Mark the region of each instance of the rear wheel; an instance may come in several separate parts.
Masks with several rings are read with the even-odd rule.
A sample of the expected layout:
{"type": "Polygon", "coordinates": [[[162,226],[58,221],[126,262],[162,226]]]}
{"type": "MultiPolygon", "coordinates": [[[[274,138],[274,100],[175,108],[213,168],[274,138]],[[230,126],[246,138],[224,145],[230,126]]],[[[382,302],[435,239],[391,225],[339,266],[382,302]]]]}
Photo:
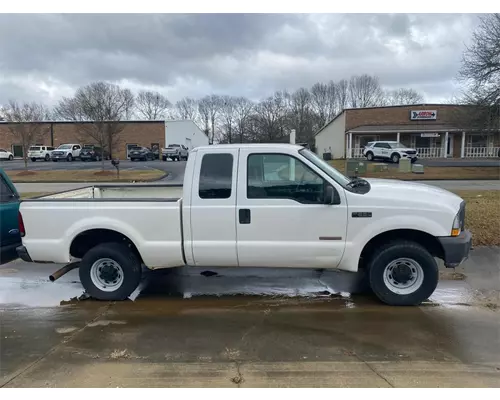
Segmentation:
{"type": "Polygon", "coordinates": [[[136,254],[127,246],[121,243],[103,243],[89,250],[84,256],[80,264],[79,271],[80,280],[87,293],[92,297],[99,300],[125,300],[136,289],[140,282],[141,276],[141,263],[136,254]]]}
{"type": "Polygon", "coordinates": [[[50,160],[50,157],[47,153],[45,157],[44,158],[44,159],[46,162],[50,160]]]}
{"type": "Polygon", "coordinates": [[[31,158],[32,163],[33,162],[36,162],[36,158],[31,158]]]}
{"type": "Polygon", "coordinates": [[[9,155],[9,159],[8,157],[9,161],[13,161],[14,158],[13,155],[9,155]]]}
{"type": "Polygon", "coordinates": [[[439,274],[437,264],[434,258],[424,247],[417,243],[409,241],[395,241],[375,251],[370,260],[368,266],[370,287],[378,298],[383,302],[390,305],[400,306],[417,305],[429,298],[437,286],[439,274]]]}

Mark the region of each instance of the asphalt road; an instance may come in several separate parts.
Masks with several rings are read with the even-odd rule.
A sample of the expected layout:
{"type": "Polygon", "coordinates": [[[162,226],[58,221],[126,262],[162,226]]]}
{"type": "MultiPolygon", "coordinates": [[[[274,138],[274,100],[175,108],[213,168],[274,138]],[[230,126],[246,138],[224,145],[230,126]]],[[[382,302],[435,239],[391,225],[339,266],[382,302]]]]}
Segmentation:
{"type": "Polygon", "coordinates": [[[0,387],[354,387],[500,387],[500,378],[499,257],[499,249],[475,249],[466,264],[455,272],[443,269],[438,291],[421,307],[391,307],[380,304],[374,297],[351,294],[354,282],[353,275],[345,273],[274,269],[211,269],[211,273],[199,268],[174,270],[147,276],[133,301],[111,303],[72,299],[82,293],[77,271],[72,271],[52,284],[47,277],[58,266],[43,264],[29,264],[18,261],[0,267],[0,313],[2,320],[0,355],[0,387]]]}

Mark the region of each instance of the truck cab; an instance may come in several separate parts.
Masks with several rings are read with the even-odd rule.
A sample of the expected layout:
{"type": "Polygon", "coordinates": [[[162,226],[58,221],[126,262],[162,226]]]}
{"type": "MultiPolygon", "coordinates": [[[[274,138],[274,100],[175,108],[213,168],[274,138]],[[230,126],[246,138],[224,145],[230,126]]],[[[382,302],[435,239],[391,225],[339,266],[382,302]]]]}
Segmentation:
{"type": "Polygon", "coordinates": [[[20,200],[18,192],[3,169],[0,168],[0,264],[3,264],[18,258],[16,248],[21,245],[21,239],[18,222],[18,213],[20,200]]]}

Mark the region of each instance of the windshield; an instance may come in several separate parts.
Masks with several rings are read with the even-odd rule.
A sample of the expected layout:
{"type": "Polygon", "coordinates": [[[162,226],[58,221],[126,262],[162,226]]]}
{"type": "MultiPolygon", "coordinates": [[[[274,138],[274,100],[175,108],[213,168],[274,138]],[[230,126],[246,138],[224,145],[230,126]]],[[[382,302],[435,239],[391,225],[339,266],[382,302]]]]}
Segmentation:
{"type": "Polygon", "coordinates": [[[304,148],[298,152],[302,155],[328,175],[338,183],[344,186],[351,182],[349,178],[345,176],[325,161],[318,157],[316,154],[309,150],[304,148]]]}
{"type": "Polygon", "coordinates": [[[401,148],[405,148],[408,147],[403,144],[399,142],[390,142],[388,143],[392,149],[401,148]]]}
{"type": "Polygon", "coordinates": [[[65,145],[61,145],[57,148],[60,149],[71,149],[72,147],[72,145],[70,144],[63,144],[65,145]]]}

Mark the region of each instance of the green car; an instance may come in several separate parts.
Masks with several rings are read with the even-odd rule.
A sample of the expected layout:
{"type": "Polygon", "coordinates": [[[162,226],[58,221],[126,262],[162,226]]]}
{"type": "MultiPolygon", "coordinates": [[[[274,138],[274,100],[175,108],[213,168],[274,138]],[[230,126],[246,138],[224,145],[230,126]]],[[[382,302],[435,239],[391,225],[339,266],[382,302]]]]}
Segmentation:
{"type": "Polygon", "coordinates": [[[22,244],[19,227],[18,217],[18,213],[20,201],[19,195],[16,189],[3,169],[0,168],[0,264],[6,263],[18,258],[16,247],[21,246],[22,244]]]}

